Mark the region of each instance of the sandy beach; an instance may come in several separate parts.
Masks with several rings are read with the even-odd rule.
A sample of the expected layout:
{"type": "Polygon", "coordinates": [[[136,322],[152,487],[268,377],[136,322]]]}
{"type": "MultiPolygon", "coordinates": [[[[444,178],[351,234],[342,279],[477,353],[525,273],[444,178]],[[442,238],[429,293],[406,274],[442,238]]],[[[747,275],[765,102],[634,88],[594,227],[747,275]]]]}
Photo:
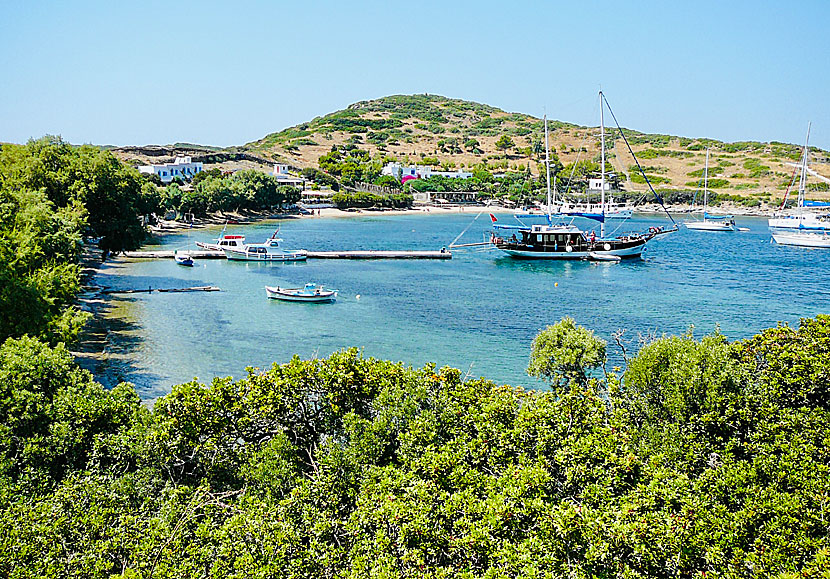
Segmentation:
{"type": "MultiPolygon", "coordinates": [[[[331,207],[316,209],[310,214],[261,212],[214,214],[204,217],[194,219],[192,225],[188,222],[162,220],[156,225],[150,227],[151,232],[158,235],[190,228],[201,228],[220,225],[227,223],[238,224],[254,223],[274,219],[346,218],[369,215],[452,214],[462,213],[475,216],[481,213],[504,214],[512,214],[517,210],[496,205],[492,206],[478,205],[429,205],[403,209],[339,209],[331,207]]],[[[764,206],[751,208],[731,203],[725,203],[719,206],[710,208],[709,212],[714,215],[723,215],[727,214],[744,216],[765,217],[772,216],[775,208],[764,206]]],[[[694,210],[687,205],[668,205],[664,208],[658,204],[647,204],[634,207],[634,213],[664,214],[667,210],[673,217],[701,211],[699,207],[694,210]]]]}

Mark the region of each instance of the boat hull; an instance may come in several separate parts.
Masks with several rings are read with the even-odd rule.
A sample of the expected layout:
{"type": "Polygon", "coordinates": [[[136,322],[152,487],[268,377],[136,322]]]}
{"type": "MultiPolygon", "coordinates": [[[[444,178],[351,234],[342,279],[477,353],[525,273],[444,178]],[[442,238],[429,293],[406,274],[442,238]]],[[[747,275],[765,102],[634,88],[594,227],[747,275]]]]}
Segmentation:
{"type": "Polygon", "coordinates": [[[273,287],[265,286],[267,298],[284,301],[318,303],[335,302],[337,295],[337,290],[319,290],[319,292],[305,293],[303,288],[287,288],[273,287]]]}
{"type": "Polygon", "coordinates": [[[275,253],[253,253],[228,249],[223,249],[228,260],[237,261],[271,261],[276,262],[305,261],[307,258],[307,254],[305,251],[297,252],[275,253]]]}
{"type": "Polygon", "coordinates": [[[780,245],[809,247],[820,248],[830,248],[830,237],[827,233],[809,232],[791,232],[773,231],[772,236],[775,242],[780,245]]]}
{"type": "Polygon", "coordinates": [[[688,229],[704,231],[714,231],[719,232],[734,231],[735,227],[730,224],[707,221],[693,221],[691,222],[685,222],[684,226],[688,229]]]}
{"type": "Polygon", "coordinates": [[[646,240],[637,240],[606,250],[601,246],[582,251],[547,251],[516,247],[511,247],[506,244],[497,244],[496,247],[503,251],[511,257],[521,259],[581,260],[616,261],[616,258],[624,259],[640,257],[645,246],[646,240]]]}
{"type": "Polygon", "coordinates": [[[783,245],[826,248],[830,247],[830,219],[825,215],[807,214],[792,216],[777,216],[768,220],[769,229],[776,243],[783,245]]]}

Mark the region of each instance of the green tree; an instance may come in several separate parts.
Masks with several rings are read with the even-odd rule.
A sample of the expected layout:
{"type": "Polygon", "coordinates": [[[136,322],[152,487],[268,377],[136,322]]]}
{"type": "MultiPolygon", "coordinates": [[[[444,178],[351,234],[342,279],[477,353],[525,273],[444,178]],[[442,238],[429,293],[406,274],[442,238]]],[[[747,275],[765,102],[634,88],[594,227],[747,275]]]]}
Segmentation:
{"type": "Polygon", "coordinates": [[[509,135],[502,135],[495,143],[496,149],[503,152],[516,146],[515,145],[512,139],[509,135]]]}
{"type": "Polygon", "coordinates": [[[537,334],[532,345],[528,374],[548,380],[555,390],[569,384],[583,386],[587,384],[590,371],[601,366],[605,360],[605,342],[594,336],[593,332],[575,324],[573,318],[567,317],[556,324],[549,326],[537,334]]]}

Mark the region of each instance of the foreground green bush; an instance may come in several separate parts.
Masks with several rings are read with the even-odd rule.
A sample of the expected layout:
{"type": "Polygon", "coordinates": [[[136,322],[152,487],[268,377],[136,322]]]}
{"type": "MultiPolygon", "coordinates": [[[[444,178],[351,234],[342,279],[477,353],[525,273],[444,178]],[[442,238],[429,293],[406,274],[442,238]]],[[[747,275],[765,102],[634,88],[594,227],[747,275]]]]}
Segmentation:
{"type": "Polygon", "coordinates": [[[147,410],[127,384],[107,392],[74,366],[65,350],[48,348],[32,340],[7,341],[0,351],[0,529],[0,575],[11,577],[571,577],[820,577],[828,574],[828,494],[830,490],[830,316],[819,316],[794,329],[782,325],[735,344],[716,334],[697,341],[690,335],[653,341],[628,361],[622,376],[602,371],[605,344],[568,319],[543,331],[534,347],[531,370],[555,384],[555,392],[527,391],[483,380],[463,380],[457,369],[412,368],[362,357],[354,348],[321,360],[293,361],[241,379],[182,384],[147,410]]]}

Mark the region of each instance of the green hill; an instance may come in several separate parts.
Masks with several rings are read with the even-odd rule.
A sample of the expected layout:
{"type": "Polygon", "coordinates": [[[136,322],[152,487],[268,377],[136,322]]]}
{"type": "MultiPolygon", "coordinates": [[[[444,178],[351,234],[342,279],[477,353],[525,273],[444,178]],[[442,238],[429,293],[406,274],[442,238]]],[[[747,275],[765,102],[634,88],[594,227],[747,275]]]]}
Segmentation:
{"type": "MultiPolygon", "coordinates": [[[[267,158],[283,159],[300,168],[317,167],[319,158],[338,146],[353,145],[368,152],[372,158],[385,162],[392,160],[408,164],[430,164],[453,168],[484,166],[493,171],[521,170],[528,166],[534,174],[541,170],[544,157],[543,119],[520,113],[511,113],[488,105],[435,95],[419,94],[390,96],[352,104],[346,108],[266,136],[239,148],[267,158]]],[[[800,146],[786,143],[745,141],[728,143],[712,139],[643,133],[626,129],[626,136],[653,185],[666,189],[693,189],[698,186],[704,165],[705,148],[711,148],[710,175],[712,187],[723,193],[751,196],[763,201],[773,200],[783,193],[794,171],[790,164],[800,158],[800,146]]],[[[596,161],[600,157],[599,127],[585,127],[557,120],[549,120],[551,152],[565,167],[577,161],[596,161]]],[[[634,160],[615,130],[607,134],[610,163],[629,191],[646,190],[644,179],[636,171],[634,160]]],[[[827,152],[813,148],[813,159],[821,161],[827,158],[827,152]]],[[[819,164],[815,169],[825,174],[830,172],[819,164]]]]}

